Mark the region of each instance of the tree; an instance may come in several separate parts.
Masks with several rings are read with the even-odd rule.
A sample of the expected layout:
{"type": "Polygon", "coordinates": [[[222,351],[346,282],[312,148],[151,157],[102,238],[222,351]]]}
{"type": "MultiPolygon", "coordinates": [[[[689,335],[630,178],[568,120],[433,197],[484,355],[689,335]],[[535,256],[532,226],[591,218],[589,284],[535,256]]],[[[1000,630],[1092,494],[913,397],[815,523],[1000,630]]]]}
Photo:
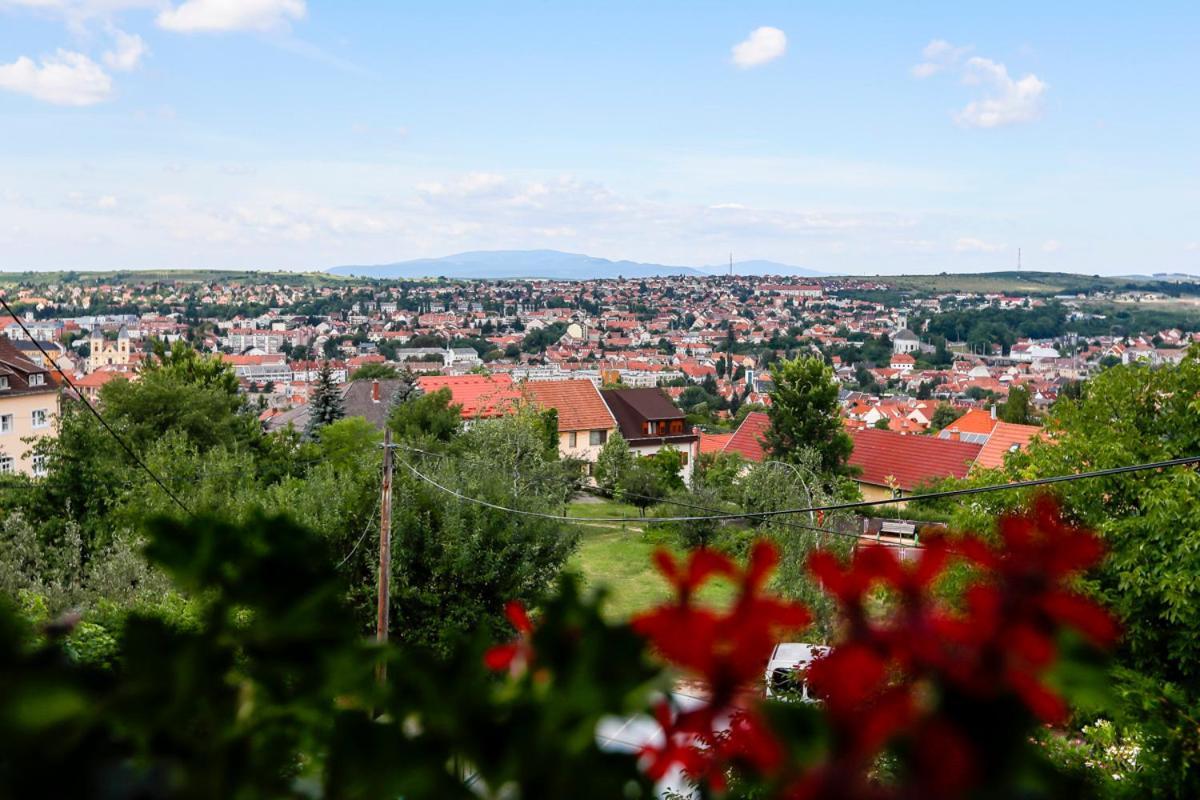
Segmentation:
{"type": "Polygon", "coordinates": [[[890,430],[890,422],[888,417],[882,417],[873,424],[873,428],[879,430],[890,430]]]}
{"type": "Polygon", "coordinates": [[[461,407],[453,404],[451,391],[447,387],[428,394],[418,394],[395,405],[390,414],[388,423],[399,440],[411,442],[449,442],[462,428],[461,407]]]}
{"type": "Polygon", "coordinates": [[[599,488],[610,494],[614,493],[618,488],[622,480],[634,461],[634,456],[625,439],[618,434],[610,436],[601,449],[594,468],[594,478],[599,488]]]}
{"type": "Polygon", "coordinates": [[[1010,388],[1008,400],[1000,407],[999,417],[1003,422],[1018,424],[1028,424],[1032,421],[1030,411],[1030,398],[1029,391],[1023,386],[1014,386],[1010,388]]]}
{"type": "Polygon", "coordinates": [[[332,423],[342,418],[345,414],[341,390],[334,381],[329,363],[327,360],[321,366],[315,391],[309,402],[309,417],[305,432],[307,438],[314,439],[321,427],[332,423]]]}
{"type": "Polygon", "coordinates": [[[934,411],[930,423],[930,430],[935,431],[942,430],[951,424],[965,413],[965,412],[947,403],[940,403],[934,411]]]}
{"type": "Polygon", "coordinates": [[[616,491],[616,496],[638,508],[641,516],[645,516],[646,509],[656,504],[668,495],[670,490],[664,483],[662,470],[644,457],[635,459],[622,475],[616,491]]]}
{"type": "Polygon", "coordinates": [[[350,381],[369,380],[389,380],[398,378],[400,375],[396,368],[388,364],[380,363],[371,363],[361,367],[351,374],[350,381]]]}
{"type": "Polygon", "coordinates": [[[831,370],[820,358],[800,357],[782,363],[772,369],[772,376],[775,387],[771,394],[772,402],[768,410],[771,422],[764,438],[773,455],[780,460],[790,461],[801,447],[811,447],[821,454],[821,471],[830,474],[844,474],[847,470],[846,463],[854,446],[842,423],[838,401],[838,385],[831,370]]]}

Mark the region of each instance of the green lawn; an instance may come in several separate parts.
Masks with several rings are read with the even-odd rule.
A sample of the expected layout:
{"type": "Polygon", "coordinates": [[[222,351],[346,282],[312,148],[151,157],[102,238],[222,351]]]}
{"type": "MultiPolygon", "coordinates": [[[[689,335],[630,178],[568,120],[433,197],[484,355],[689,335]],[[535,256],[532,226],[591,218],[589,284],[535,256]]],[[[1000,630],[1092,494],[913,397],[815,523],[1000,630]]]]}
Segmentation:
{"type": "MultiPolygon", "coordinates": [[[[652,607],[669,597],[670,589],[653,565],[651,556],[662,540],[661,535],[644,533],[636,508],[606,500],[598,502],[577,502],[570,505],[568,514],[578,517],[618,517],[624,514],[631,520],[623,529],[619,524],[612,527],[580,526],[582,537],[578,551],[571,558],[568,568],[582,575],[587,586],[608,588],[606,612],[612,619],[625,619],[637,612],[652,607]]],[[[732,587],[729,583],[713,581],[699,595],[702,601],[719,605],[728,602],[732,595],[732,587]]],[[[670,550],[679,555],[679,549],[671,545],[670,550]]]]}

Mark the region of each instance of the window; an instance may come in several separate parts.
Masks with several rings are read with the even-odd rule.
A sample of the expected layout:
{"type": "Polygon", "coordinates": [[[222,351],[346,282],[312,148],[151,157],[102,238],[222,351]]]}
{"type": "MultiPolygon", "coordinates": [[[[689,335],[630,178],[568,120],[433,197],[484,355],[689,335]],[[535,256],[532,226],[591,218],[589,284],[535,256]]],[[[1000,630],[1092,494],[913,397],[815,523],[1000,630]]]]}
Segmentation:
{"type": "Polygon", "coordinates": [[[32,428],[42,428],[47,426],[47,411],[44,409],[37,409],[32,412],[32,428]]]}
{"type": "Polygon", "coordinates": [[[9,387],[9,381],[8,376],[0,376],[0,390],[7,390],[9,387]]]}
{"type": "Polygon", "coordinates": [[[604,445],[607,440],[607,430],[593,430],[589,432],[589,444],[592,446],[604,445]]]}
{"type": "Polygon", "coordinates": [[[44,385],[45,376],[41,373],[31,373],[29,377],[29,386],[40,386],[44,385]]]}
{"type": "Polygon", "coordinates": [[[645,420],[642,424],[642,434],[649,435],[653,434],[653,423],[645,420]]]}
{"type": "Polygon", "coordinates": [[[681,459],[681,466],[687,467],[689,460],[689,453],[685,451],[680,453],[681,459]]]}
{"type": "Polygon", "coordinates": [[[577,445],[577,432],[571,431],[568,435],[568,448],[575,448],[577,445]]]}
{"type": "Polygon", "coordinates": [[[0,433],[9,433],[13,431],[13,421],[14,419],[12,414],[7,414],[0,416],[0,433]]]}
{"type": "Polygon", "coordinates": [[[46,456],[39,454],[32,457],[32,467],[34,476],[40,477],[46,475],[46,456]]]}
{"type": "Polygon", "coordinates": [[[15,469],[15,464],[14,459],[10,456],[0,456],[0,474],[12,474],[15,469]]]}
{"type": "Polygon", "coordinates": [[[679,434],[683,433],[683,420],[673,420],[670,422],[669,429],[671,434],[679,434]]]}

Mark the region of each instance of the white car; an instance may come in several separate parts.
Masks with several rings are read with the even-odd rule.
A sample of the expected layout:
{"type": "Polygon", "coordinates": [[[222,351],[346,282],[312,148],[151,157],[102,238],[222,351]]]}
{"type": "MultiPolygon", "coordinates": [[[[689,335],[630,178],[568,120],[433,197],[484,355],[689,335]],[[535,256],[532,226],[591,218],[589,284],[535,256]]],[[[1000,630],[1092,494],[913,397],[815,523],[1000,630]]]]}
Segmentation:
{"type": "Polygon", "coordinates": [[[797,698],[804,702],[816,702],[809,694],[807,683],[803,677],[803,671],[815,660],[827,654],[831,648],[827,646],[803,643],[781,643],[776,645],[768,662],[765,674],[765,693],[768,698],[792,699],[797,698]]]}

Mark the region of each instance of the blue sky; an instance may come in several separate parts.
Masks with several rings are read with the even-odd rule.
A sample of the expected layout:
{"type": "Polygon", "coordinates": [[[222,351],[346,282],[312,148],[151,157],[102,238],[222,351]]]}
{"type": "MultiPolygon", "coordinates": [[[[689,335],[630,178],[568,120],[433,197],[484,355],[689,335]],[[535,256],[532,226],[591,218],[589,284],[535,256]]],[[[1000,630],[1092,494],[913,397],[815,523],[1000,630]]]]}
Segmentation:
{"type": "Polygon", "coordinates": [[[1020,246],[1025,268],[1118,274],[1200,270],[1200,49],[1200,13],[1194,3],[1156,3],[1148,8],[1112,3],[906,3],[392,2],[306,0],[0,0],[0,269],[154,267],[315,268],[436,256],[474,249],[554,248],[606,257],[695,265],[760,257],[832,272],[875,274],[1012,268],[1020,246]]]}

